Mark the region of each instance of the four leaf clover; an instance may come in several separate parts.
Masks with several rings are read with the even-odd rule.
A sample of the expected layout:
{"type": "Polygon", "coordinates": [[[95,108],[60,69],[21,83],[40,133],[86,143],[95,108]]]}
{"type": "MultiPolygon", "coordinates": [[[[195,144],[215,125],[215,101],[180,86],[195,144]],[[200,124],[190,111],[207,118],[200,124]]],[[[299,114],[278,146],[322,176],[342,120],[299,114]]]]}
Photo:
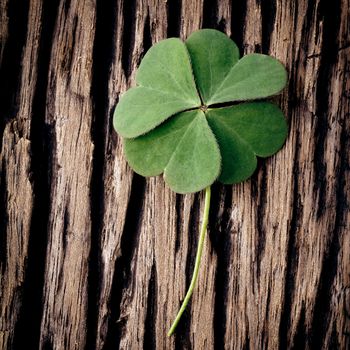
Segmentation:
{"type": "Polygon", "coordinates": [[[210,186],[216,179],[227,185],[243,181],[251,176],[256,168],[257,158],[270,156],[281,148],[287,136],[287,125],[282,112],[278,107],[271,103],[259,101],[249,102],[244,101],[259,100],[276,94],[282,90],[286,83],[287,75],[283,65],[277,60],[269,56],[260,54],[251,54],[239,59],[239,51],[235,43],[224,34],[215,30],[206,29],[195,32],[184,42],[176,38],[166,39],[156,44],[146,53],[137,72],[136,79],[137,86],[130,89],[121,97],[114,114],[114,127],[123,138],[126,157],[134,171],[144,176],[155,176],[164,173],[165,182],[176,192],[181,193],[197,192],[205,188],[205,203],[194,269],[190,285],[177,315],[168,332],[169,336],[173,334],[190,299],[197,280],[209,215],[211,191],[210,186]]]}
{"type": "Polygon", "coordinates": [[[282,147],[287,135],[287,124],[281,111],[275,104],[260,101],[248,102],[243,101],[259,100],[279,93],[285,87],[287,75],[285,69],[279,61],[269,56],[261,54],[249,54],[239,60],[239,51],[235,43],[224,34],[213,29],[204,29],[195,32],[184,42],[176,38],[172,38],[161,41],[152,47],[145,55],[137,72],[136,79],[137,86],[130,89],[121,97],[114,114],[114,127],[124,139],[125,154],[129,164],[136,172],[144,176],[155,176],[164,173],[165,182],[176,192],[181,193],[197,192],[209,186],[216,180],[226,184],[231,184],[243,181],[252,175],[257,165],[256,156],[265,157],[272,155],[282,147]]]}

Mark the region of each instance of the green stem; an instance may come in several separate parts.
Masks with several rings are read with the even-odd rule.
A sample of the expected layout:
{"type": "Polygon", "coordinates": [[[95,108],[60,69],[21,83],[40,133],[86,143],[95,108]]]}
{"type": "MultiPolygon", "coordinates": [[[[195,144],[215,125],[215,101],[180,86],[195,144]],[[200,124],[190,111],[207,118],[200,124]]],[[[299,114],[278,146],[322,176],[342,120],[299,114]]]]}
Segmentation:
{"type": "Polygon", "coordinates": [[[188,303],[190,299],[194,289],[198,276],[199,268],[202,255],[207,228],[209,213],[211,193],[211,189],[210,186],[205,189],[205,204],[202,222],[201,230],[199,238],[194,270],[192,278],[190,285],[183,302],[179,311],[168,333],[168,336],[171,336],[174,332],[188,303]]]}

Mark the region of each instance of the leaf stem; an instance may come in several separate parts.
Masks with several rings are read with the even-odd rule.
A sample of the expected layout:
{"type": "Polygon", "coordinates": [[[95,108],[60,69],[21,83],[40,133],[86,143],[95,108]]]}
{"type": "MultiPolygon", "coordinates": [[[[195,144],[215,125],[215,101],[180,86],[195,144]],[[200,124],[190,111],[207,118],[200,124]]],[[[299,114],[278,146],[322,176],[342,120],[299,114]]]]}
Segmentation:
{"type": "Polygon", "coordinates": [[[190,299],[197,281],[200,263],[203,251],[204,243],[206,235],[209,215],[210,203],[211,193],[211,189],[209,185],[205,191],[205,204],[200,235],[198,245],[193,275],[189,288],[184,299],[180,309],[167,335],[171,336],[174,332],[188,303],[190,299]]]}

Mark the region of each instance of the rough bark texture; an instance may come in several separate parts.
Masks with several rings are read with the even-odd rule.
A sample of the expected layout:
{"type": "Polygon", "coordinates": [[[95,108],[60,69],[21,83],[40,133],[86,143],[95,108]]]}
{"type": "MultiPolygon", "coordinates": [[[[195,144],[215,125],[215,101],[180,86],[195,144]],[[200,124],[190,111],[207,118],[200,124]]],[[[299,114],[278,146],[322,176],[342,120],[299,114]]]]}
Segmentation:
{"type": "Polygon", "coordinates": [[[350,65],[349,0],[301,0],[235,1],[183,0],[49,0],[0,0],[0,289],[0,349],[22,348],[33,349],[296,349],[345,349],[350,347],[350,153],[350,65]],[[187,37],[192,31],[202,27],[217,28],[227,33],[238,43],[242,53],[259,52],[271,54],[284,62],[289,73],[288,87],[275,100],[284,111],[290,126],[289,138],[281,152],[261,163],[251,180],[235,186],[214,185],[209,230],[197,288],[175,336],[168,339],[166,333],[186,291],[192,271],[203,202],[203,194],[179,196],[167,189],[161,177],[145,179],[133,174],[123,158],[122,145],[112,126],[112,113],[120,95],[133,84],[136,69],[143,55],[152,44],[169,36],[187,37]]]}

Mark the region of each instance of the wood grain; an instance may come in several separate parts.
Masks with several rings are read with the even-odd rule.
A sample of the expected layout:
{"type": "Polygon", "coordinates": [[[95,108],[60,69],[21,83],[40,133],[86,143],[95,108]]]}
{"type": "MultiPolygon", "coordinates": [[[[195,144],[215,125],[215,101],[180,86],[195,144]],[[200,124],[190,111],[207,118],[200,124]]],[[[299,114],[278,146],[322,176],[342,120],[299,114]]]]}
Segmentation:
{"type": "MultiPolygon", "coordinates": [[[[32,107],[37,79],[38,39],[40,32],[41,2],[29,4],[27,16],[29,25],[25,34],[21,37],[13,32],[13,27],[9,23],[4,11],[2,11],[1,38],[2,42],[0,55],[1,69],[1,77],[5,77],[4,71],[11,72],[11,57],[1,57],[5,53],[15,54],[19,52],[23,55],[20,69],[16,78],[16,82],[10,83],[5,88],[6,80],[1,78],[1,96],[7,98],[5,89],[14,88],[12,100],[13,105],[6,104],[2,98],[1,128],[0,179],[1,207],[0,222],[1,223],[0,276],[1,299],[0,306],[0,346],[5,349],[10,348],[14,338],[14,330],[19,316],[22,299],[23,284],[26,276],[26,261],[29,254],[28,250],[34,198],[34,189],[31,177],[31,152],[32,148],[31,135],[31,125],[32,107]],[[11,44],[9,35],[22,42],[21,53],[15,43],[11,44]]],[[[9,5],[5,2],[0,7],[5,9],[9,5]]]]}
{"type": "Polygon", "coordinates": [[[41,1],[0,0],[0,289],[0,349],[7,349],[31,349],[300,349],[345,349],[350,347],[350,167],[350,81],[349,0],[311,1],[270,0],[266,1],[152,0],[65,0],[41,1]],[[214,184],[209,226],[209,238],[205,245],[198,285],[175,336],[168,339],[166,333],[185,295],[193,269],[198,233],[204,201],[203,194],[176,195],[166,187],[161,177],[145,179],[133,173],[124,160],[122,143],[112,127],[112,113],[120,95],[133,85],[136,70],[143,56],[152,44],[170,36],[185,38],[193,31],[203,27],[215,28],[227,33],[238,43],[241,53],[260,52],[272,55],[285,64],[289,73],[288,87],[274,101],[281,106],[290,125],[287,143],[277,155],[259,162],[258,170],[248,182],[233,186],[214,184]]]}

